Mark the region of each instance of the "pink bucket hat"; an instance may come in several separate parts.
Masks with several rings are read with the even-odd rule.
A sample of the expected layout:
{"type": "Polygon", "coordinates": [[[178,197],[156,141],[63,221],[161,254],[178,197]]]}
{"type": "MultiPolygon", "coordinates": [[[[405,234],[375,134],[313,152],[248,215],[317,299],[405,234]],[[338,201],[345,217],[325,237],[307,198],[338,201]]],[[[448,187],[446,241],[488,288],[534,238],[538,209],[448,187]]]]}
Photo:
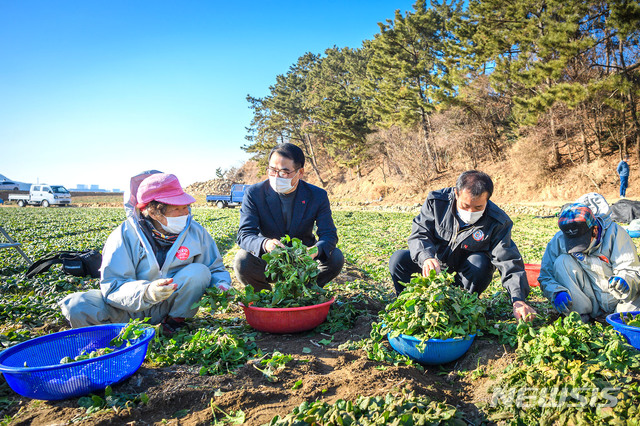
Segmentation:
{"type": "Polygon", "coordinates": [[[184,192],[176,176],[172,174],[161,173],[157,173],[149,176],[141,182],[137,192],[137,207],[140,209],[144,208],[150,202],[154,200],[164,204],[181,206],[190,204],[196,201],[194,197],[184,192]]]}

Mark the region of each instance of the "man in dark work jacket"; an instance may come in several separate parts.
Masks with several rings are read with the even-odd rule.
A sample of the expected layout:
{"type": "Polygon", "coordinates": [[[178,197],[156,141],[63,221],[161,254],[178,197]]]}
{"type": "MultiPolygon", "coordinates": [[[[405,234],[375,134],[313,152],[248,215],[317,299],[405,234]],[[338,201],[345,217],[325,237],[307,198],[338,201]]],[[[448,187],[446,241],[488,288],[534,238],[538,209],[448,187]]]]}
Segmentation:
{"type": "Polygon", "coordinates": [[[511,236],[512,222],[506,213],[489,200],[493,190],[493,183],[488,175],[479,171],[471,170],[460,174],[455,187],[434,191],[429,194],[418,216],[414,217],[411,235],[408,240],[409,250],[398,250],[391,256],[389,266],[396,292],[400,293],[404,287],[402,283],[409,283],[412,274],[417,273],[427,276],[433,268],[439,273],[445,267],[451,272],[456,272],[455,283],[470,292],[482,293],[489,285],[496,267],[500,272],[503,285],[509,293],[513,307],[514,316],[518,319],[532,320],[536,313],[525,301],[529,291],[523,260],[511,236]]]}
{"type": "Polygon", "coordinates": [[[338,240],[336,228],[334,224],[326,191],[320,188],[303,181],[305,157],[301,149],[292,143],[282,143],[273,148],[269,156],[269,165],[267,169],[268,180],[252,185],[246,189],[240,213],[240,224],[237,239],[240,249],[236,255],[234,262],[235,275],[243,285],[252,285],[256,291],[271,288],[265,275],[266,262],[260,256],[283,244],[279,240],[285,235],[300,239],[306,247],[317,246],[318,252],[311,255],[319,264],[318,285],[324,286],[339,274],[344,264],[344,256],[336,246],[338,240]],[[317,239],[313,232],[314,225],[317,226],[317,239]]]}

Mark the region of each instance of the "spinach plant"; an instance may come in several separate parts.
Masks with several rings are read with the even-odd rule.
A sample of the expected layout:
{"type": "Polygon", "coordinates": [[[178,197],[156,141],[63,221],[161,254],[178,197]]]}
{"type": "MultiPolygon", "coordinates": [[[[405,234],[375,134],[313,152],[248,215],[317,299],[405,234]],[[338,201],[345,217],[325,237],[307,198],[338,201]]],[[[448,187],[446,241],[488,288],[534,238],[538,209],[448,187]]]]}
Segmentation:
{"type": "Polygon", "coordinates": [[[625,325],[636,327],[640,327],[640,314],[638,314],[634,315],[630,313],[624,314],[625,313],[620,313],[620,318],[625,325]]]}
{"type": "Polygon", "coordinates": [[[423,341],[418,347],[424,347],[424,342],[430,338],[441,339],[459,338],[465,339],[474,334],[480,334],[480,328],[483,324],[485,307],[476,294],[453,285],[453,275],[445,272],[438,274],[432,269],[429,278],[416,274],[405,289],[394,302],[388,305],[385,310],[380,316],[380,322],[373,325],[379,335],[390,334],[390,338],[402,334],[412,336],[423,341]]]}
{"type": "Polygon", "coordinates": [[[60,364],[65,364],[94,358],[111,353],[116,351],[126,344],[125,348],[131,345],[131,341],[139,338],[143,334],[145,329],[151,327],[145,323],[151,318],[146,318],[144,319],[131,319],[128,324],[120,330],[119,334],[110,341],[110,346],[94,350],[90,352],[83,351],[80,355],[74,357],[66,356],[61,359],[60,364]]]}
{"type": "Polygon", "coordinates": [[[113,392],[111,387],[107,386],[105,389],[104,398],[94,394],[79,398],[78,403],[81,407],[86,409],[86,414],[92,414],[105,409],[113,409],[117,414],[120,410],[140,405],[146,405],[150,399],[145,393],[137,394],[115,393],[113,392]]]}
{"type": "Polygon", "coordinates": [[[274,282],[272,291],[265,290],[255,293],[252,286],[246,286],[244,295],[239,298],[242,303],[246,305],[252,304],[257,307],[276,307],[281,308],[307,306],[318,304],[328,301],[325,290],[317,285],[318,266],[315,260],[309,255],[317,252],[317,247],[308,248],[297,238],[291,238],[287,235],[281,239],[284,247],[277,247],[269,253],[265,253],[262,257],[267,263],[266,274],[269,281],[274,282]]]}
{"type": "Polygon", "coordinates": [[[230,328],[218,327],[208,329],[203,327],[192,333],[181,331],[169,337],[160,336],[158,340],[154,341],[149,350],[149,359],[152,364],[159,366],[168,366],[177,364],[200,365],[199,375],[219,375],[228,373],[245,364],[248,359],[261,354],[254,343],[255,335],[238,334],[230,328]]]}
{"type": "Polygon", "coordinates": [[[426,397],[404,391],[399,395],[387,394],[386,396],[372,397],[359,396],[354,402],[341,399],[331,404],[325,401],[304,402],[289,414],[281,418],[278,416],[274,417],[268,425],[273,426],[298,425],[429,425],[439,424],[444,425],[466,425],[460,412],[453,406],[440,402],[433,401],[426,397]]]}
{"type": "Polygon", "coordinates": [[[611,328],[605,328],[599,323],[589,324],[583,323],[579,314],[573,312],[563,318],[559,318],[552,324],[536,329],[530,323],[522,322],[518,325],[518,339],[517,362],[510,365],[499,382],[492,390],[494,395],[499,395],[487,409],[490,420],[495,421],[516,417],[520,424],[628,424],[635,424],[640,418],[637,408],[640,401],[639,384],[635,378],[640,370],[640,354],[630,346],[611,328]],[[537,403],[517,404],[526,389],[531,391],[527,397],[537,403]],[[612,408],[604,405],[615,397],[615,404],[612,408]]]}

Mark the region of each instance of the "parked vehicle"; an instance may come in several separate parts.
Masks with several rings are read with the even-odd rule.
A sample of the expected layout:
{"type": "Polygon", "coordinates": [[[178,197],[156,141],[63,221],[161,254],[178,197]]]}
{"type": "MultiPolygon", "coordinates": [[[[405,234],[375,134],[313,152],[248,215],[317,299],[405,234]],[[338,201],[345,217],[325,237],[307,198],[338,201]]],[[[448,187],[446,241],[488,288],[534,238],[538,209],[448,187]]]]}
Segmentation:
{"type": "Polygon", "coordinates": [[[206,195],[206,201],[210,203],[214,204],[221,209],[227,207],[233,207],[241,205],[243,200],[245,189],[250,185],[238,184],[233,184],[231,188],[230,195],[206,195]]]}
{"type": "Polygon", "coordinates": [[[33,184],[30,188],[29,194],[8,194],[8,200],[17,202],[18,206],[23,207],[27,205],[40,205],[44,207],[48,207],[51,205],[57,205],[62,206],[71,204],[71,193],[63,186],[59,185],[37,184],[33,184]]]}
{"type": "Polygon", "coordinates": [[[15,182],[7,180],[2,180],[4,181],[0,181],[0,190],[15,190],[15,191],[19,190],[19,184],[15,182]]]}

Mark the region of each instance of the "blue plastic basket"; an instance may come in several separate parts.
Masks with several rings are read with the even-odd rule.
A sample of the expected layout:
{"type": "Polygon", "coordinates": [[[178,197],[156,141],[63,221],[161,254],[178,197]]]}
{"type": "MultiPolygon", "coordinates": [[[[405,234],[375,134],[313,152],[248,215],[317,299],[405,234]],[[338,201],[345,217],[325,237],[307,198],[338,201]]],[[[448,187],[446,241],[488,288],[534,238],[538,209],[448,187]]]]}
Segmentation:
{"type": "MultiPolygon", "coordinates": [[[[620,313],[613,313],[606,317],[607,322],[613,326],[616,331],[617,331],[625,337],[628,343],[630,343],[636,349],[640,350],[640,328],[624,324],[620,317],[620,313]]],[[[640,314],[640,311],[632,311],[630,312],[623,312],[622,314],[626,317],[627,315],[631,315],[635,316],[640,314]]]]}
{"type": "Polygon", "coordinates": [[[627,229],[627,232],[632,238],[636,238],[640,237],[640,230],[631,230],[627,229]]]}
{"type": "Polygon", "coordinates": [[[69,330],[33,339],[11,347],[0,353],[0,369],[10,387],[17,393],[26,397],[45,400],[59,400],[81,396],[96,391],[102,391],[105,387],[119,382],[131,376],[141,365],[146,355],[149,343],[155,333],[154,327],[146,328],[140,338],[130,341],[132,345],[98,357],[66,364],[60,364],[60,360],[67,356],[74,358],[84,351],[88,352],[109,346],[110,341],[128,324],[107,324],[69,330]]]}
{"type": "Polygon", "coordinates": [[[465,339],[427,339],[424,351],[420,351],[415,347],[423,341],[412,336],[402,334],[392,338],[388,333],[387,337],[393,349],[399,353],[405,355],[422,364],[435,365],[451,362],[460,358],[468,351],[472,344],[476,335],[470,335],[465,339]]]}

